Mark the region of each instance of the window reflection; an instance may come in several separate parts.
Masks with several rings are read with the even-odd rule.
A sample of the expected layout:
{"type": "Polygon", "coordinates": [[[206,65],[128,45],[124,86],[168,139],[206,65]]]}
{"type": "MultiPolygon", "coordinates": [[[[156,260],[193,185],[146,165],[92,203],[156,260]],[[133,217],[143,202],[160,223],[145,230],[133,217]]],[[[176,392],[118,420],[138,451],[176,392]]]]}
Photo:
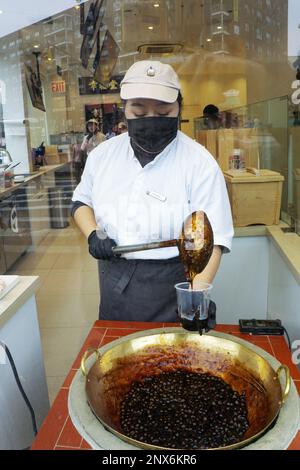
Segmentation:
{"type": "Polygon", "coordinates": [[[93,65],[107,29],[120,50],[113,71],[107,70],[110,75],[109,83],[118,83],[133,61],[149,58],[161,60],[174,66],[182,82],[184,101],[181,129],[192,138],[198,138],[195,132],[222,129],[252,129],[240,144],[249,153],[259,153],[261,166],[278,171],[285,177],[282,204],[283,217],[291,223],[291,218],[299,220],[299,197],[298,184],[300,164],[298,160],[299,109],[298,86],[297,70],[300,66],[297,61],[300,49],[297,17],[300,5],[294,0],[258,0],[240,2],[236,0],[187,0],[183,2],[165,0],[159,1],[159,8],[153,7],[153,2],[129,0],[112,0],[104,2],[90,1],[84,3],[84,10],[72,8],[46,18],[0,39],[1,62],[0,145],[8,147],[14,161],[23,160],[19,170],[29,174],[33,169],[35,153],[43,141],[46,149],[45,161],[49,164],[71,163],[74,148],[84,140],[86,121],[86,106],[99,105],[102,113],[101,132],[112,134],[119,121],[123,119],[122,108],[117,86],[115,90],[109,88],[108,83],[92,86],[82,95],[82,83],[93,83],[93,65]],[[103,19],[92,23],[92,50],[88,58],[87,68],[82,66],[82,50],[84,25],[93,4],[96,9],[102,7],[103,19]],[[41,80],[41,92],[46,112],[33,105],[25,78],[25,69],[37,75],[37,66],[34,51],[41,53],[38,60],[41,80]],[[204,108],[211,103],[219,109],[220,115],[214,123],[201,123],[204,108]],[[99,28],[100,35],[98,39],[93,28],[99,28]],[[159,50],[158,45],[169,46],[159,50]]]}

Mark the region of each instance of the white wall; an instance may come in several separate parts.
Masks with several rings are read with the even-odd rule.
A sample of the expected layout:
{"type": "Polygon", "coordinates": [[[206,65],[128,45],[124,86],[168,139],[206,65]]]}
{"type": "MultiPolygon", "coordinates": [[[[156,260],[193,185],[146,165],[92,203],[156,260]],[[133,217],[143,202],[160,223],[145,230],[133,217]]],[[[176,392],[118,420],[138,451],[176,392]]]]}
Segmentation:
{"type": "Polygon", "coordinates": [[[273,243],[271,243],[270,250],[270,273],[268,295],[268,318],[273,319],[280,319],[283,323],[289,334],[292,341],[296,340],[300,340],[300,285],[294,277],[289,268],[286,262],[273,243]]]}
{"type": "MultiPolygon", "coordinates": [[[[38,429],[49,410],[49,402],[41,346],[35,299],[33,295],[0,330],[0,338],[9,348],[14,360],[22,385],[35,412],[38,429]]],[[[15,380],[8,361],[4,364],[0,363],[0,449],[16,450],[25,448],[31,445],[34,437],[30,414],[16,384],[15,380]]]]}
{"type": "Polygon", "coordinates": [[[280,319],[287,330],[289,334],[291,341],[300,340],[300,285],[292,273],[286,261],[276,246],[266,237],[242,237],[233,239],[232,253],[223,256],[221,266],[215,279],[211,298],[217,303],[217,324],[237,324],[239,319],[280,319]]]}
{"type": "Polygon", "coordinates": [[[266,318],[267,312],[267,300],[269,268],[269,240],[265,237],[242,237],[233,239],[232,253],[223,255],[220,268],[213,284],[212,299],[217,303],[217,323],[222,324],[237,324],[239,319],[249,319],[253,318],[260,319],[266,318]]]}

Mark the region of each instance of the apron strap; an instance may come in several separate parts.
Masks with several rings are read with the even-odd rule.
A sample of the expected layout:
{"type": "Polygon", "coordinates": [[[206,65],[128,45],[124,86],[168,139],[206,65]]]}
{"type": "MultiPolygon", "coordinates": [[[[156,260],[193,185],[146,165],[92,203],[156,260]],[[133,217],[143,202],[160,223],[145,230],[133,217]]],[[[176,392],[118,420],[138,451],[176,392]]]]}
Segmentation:
{"type": "MultiPolygon", "coordinates": [[[[122,267],[122,272],[121,276],[116,284],[113,289],[116,293],[120,294],[125,290],[133,276],[136,269],[137,264],[134,260],[130,260],[130,262],[129,263],[127,259],[123,264],[122,267]]],[[[121,263],[119,263],[120,265],[120,269],[121,267],[121,263]]]]}

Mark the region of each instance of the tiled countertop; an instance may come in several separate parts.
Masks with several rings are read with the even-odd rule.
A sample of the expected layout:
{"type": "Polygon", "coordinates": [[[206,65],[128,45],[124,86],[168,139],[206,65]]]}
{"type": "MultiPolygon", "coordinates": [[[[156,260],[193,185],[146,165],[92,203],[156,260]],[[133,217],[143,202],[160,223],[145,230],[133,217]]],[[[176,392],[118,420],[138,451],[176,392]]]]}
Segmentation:
{"type": "MultiPolygon", "coordinates": [[[[177,326],[177,325],[158,323],[119,322],[105,321],[96,321],[80,351],[54,402],[52,407],[41,428],[32,446],[32,450],[83,450],[90,449],[90,447],[77,432],[72,423],[68,413],[67,403],[69,388],[73,378],[79,367],[82,355],[89,348],[98,348],[120,337],[139,331],[166,326],[177,326]]],[[[300,373],[297,368],[292,362],[290,353],[283,337],[267,336],[253,336],[240,333],[238,326],[228,325],[219,325],[216,330],[218,331],[234,335],[250,342],[264,349],[282,363],[286,364],[290,369],[291,375],[295,383],[300,395],[300,373]]],[[[290,446],[288,450],[300,450],[300,430],[290,446]]]]}

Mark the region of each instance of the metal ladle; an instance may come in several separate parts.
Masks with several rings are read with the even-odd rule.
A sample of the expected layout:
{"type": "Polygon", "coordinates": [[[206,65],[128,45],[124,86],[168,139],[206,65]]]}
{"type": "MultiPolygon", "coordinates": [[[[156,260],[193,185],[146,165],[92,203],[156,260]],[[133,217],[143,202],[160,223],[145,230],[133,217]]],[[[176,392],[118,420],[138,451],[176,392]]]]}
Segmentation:
{"type": "Polygon", "coordinates": [[[202,211],[196,211],[189,215],[184,222],[179,238],[167,241],[153,242],[149,243],[114,247],[112,249],[115,255],[119,255],[129,253],[154,249],[177,246],[181,260],[184,266],[186,277],[189,282],[193,282],[194,277],[203,271],[207,265],[212,254],[214,244],[213,231],[207,215],[202,211]]]}

